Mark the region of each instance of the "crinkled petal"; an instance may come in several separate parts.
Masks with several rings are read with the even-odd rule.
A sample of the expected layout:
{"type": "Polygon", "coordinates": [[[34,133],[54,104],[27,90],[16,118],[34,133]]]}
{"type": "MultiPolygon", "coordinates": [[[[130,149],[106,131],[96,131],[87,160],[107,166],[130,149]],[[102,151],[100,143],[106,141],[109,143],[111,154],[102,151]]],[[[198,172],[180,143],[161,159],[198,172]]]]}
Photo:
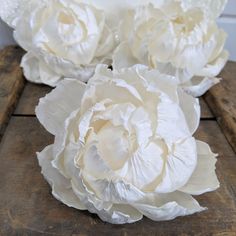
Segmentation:
{"type": "Polygon", "coordinates": [[[179,190],[189,194],[195,195],[199,195],[208,192],[216,190],[219,186],[219,182],[216,175],[215,170],[216,169],[215,165],[217,160],[216,161],[216,156],[211,150],[208,144],[205,143],[200,141],[197,141],[197,146],[198,160],[196,168],[193,174],[186,185],[179,190]]]}
{"type": "Polygon", "coordinates": [[[227,51],[223,51],[217,58],[217,59],[212,62],[208,64],[201,70],[197,73],[196,72],[196,76],[209,77],[214,77],[218,75],[221,71],[225,65],[229,57],[229,53],[227,51]]]}
{"type": "Polygon", "coordinates": [[[137,0],[133,1],[123,0],[116,1],[98,0],[81,0],[81,1],[92,4],[100,9],[103,9],[105,12],[107,20],[107,24],[113,29],[116,29],[118,25],[117,24],[124,16],[124,12],[128,11],[127,10],[127,9],[131,9],[139,5],[144,5],[149,3],[158,4],[159,2],[159,0],[137,0]]]}
{"type": "Polygon", "coordinates": [[[161,193],[167,193],[175,191],[184,186],[192,175],[196,167],[197,163],[197,155],[196,142],[195,140],[192,136],[191,138],[187,138],[187,139],[173,145],[172,150],[168,156],[166,158],[166,162],[165,169],[163,174],[161,183],[157,186],[156,191],[156,192],[161,193]]]}
{"type": "Polygon", "coordinates": [[[185,118],[188,124],[191,134],[194,134],[198,127],[200,122],[200,118],[201,114],[200,113],[200,109],[199,100],[189,95],[181,89],[179,89],[178,92],[179,98],[179,102],[183,112],[184,112],[185,118]]]}
{"type": "Polygon", "coordinates": [[[227,0],[190,0],[181,0],[182,4],[184,10],[190,9],[196,7],[201,7],[204,11],[205,9],[206,14],[208,14],[208,16],[213,18],[213,19],[219,16],[223,11],[227,2],[227,0]]]}
{"type": "Polygon", "coordinates": [[[192,79],[190,83],[187,83],[187,85],[183,84],[182,87],[185,92],[193,96],[194,97],[199,97],[203,95],[205,93],[212,87],[220,82],[221,79],[219,78],[209,78],[207,77],[203,78],[198,78],[196,77],[192,79]],[[198,81],[196,82],[195,83],[195,78],[198,81]],[[200,81],[198,80],[200,79],[200,81]]]}
{"type": "Polygon", "coordinates": [[[85,90],[86,85],[76,80],[66,79],[59,84],[56,89],[55,89],[50,93],[43,98],[41,98],[39,104],[36,108],[36,114],[39,120],[49,132],[55,135],[60,131],[66,119],[72,112],[80,107],[81,100],[85,90]]]}
{"type": "Polygon", "coordinates": [[[80,210],[85,210],[86,208],[80,200],[74,193],[72,189],[70,181],[60,174],[57,169],[54,168],[51,163],[53,159],[52,151],[53,145],[46,147],[42,152],[37,154],[38,156],[39,165],[41,166],[42,170],[42,174],[43,174],[45,178],[52,187],[52,192],[55,198],[62,202],[68,206],[73,207],[80,210]]]}
{"type": "Polygon", "coordinates": [[[173,143],[180,139],[183,139],[189,137],[190,133],[184,114],[179,105],[171,101],[166,95],[163,95],[159,97],[161,100],[157,108],[157,126],[156,135],[157,135],[162,138],[169,144],[173,143]]]}
{"type": "Polygon", "coordinates": [[[191,195],[183,193],[177,191],[177,192],[154,196],[154,203],[153,205],[145,204],[133,204],[134,207],[147,217],[155,221],[158,221],[171,220],[179,216],[183,216],[188,215],[205,210],[206,208],[201,207],[195,199],[191,197],[191,195]]]}
{"type": "Polygon", "coordinates": [[[109,210],[105,210],[97,211],[98,216],[104,221],[113,224],[120,224],[133,223],[142,219],[143,218],[143,214],[133,207],[129,205],[114,204],[109,210]]]}
{"type": "Polygon", "coordinates": [[[25,78],[31,82],[36,83],[40,83],[47,84],[54,87],[61,79],[62,77],[49,68],[44,62],[39,60],[34,54],[34,53],[30,51],[24,55],[21,62],[21,66],[23,69],[25,78]]]}
{"type": "Polygon", "coordinates": [[[77,182],[76,186],[72,181],[72,186],[74,191],[76,194],[91,213],[94,213],[98,215],[103,221],[108,222],[114,224],[119,224],[132,223],[141,220],[143,216],[138,210],[131,206],[127,204],[115,204],[111,202],[105,202],[96,197],[96,195],[86,188],[84,188],[82,182],[80,183],[77,182]]]}
{"type": "Polygon", "coordinates": [[[110,202],[114,204],[120,204],[133,203],[139,201],[145,197],[145,194],[137,188],[131,184],[124,182],[126,181],[120,180],[111,180],[113,181],[106,179],[98,179],[87,173],[83,172],[83,177],[86,183],[89,183],[89,187],[92,188],[97,197],[105,202],[110,202]]]}
{"type": "Polygon", "coordinates": [[[28,5],[30,0],[3,0],[5,1],[1,1],[0,14],[0,18],[10,26],[10,27],[15,28],[18,20],[18,18],[21,12],[26,5],[28,5]]]}
{"type": "Polygon", "coordinates": [[[51,54],[48,52],[41,50],[36,50],[37,55],[39,59],[45,63],[45,64],[50,65],[51,70],[55,71],[55,73],[64,77],[77,79],[83,82],[86,82],[93,76],[96,65],[91,64],[89,65],[77,65],[70,61],[58,56],[51,54]]]}
{"type": "Polygon", "coordinates": [[[167,154],[167,148],[162,140],[157,140],[154,142],[150,142],[147,146],[143,148],[139,148],[128,160],[126,164],[120,172],[118,172],[121,177],[146,192],[151,192],[155,190],[158,181],[162,176],[162,172],[165,165],[165,158],[167,154]]]}

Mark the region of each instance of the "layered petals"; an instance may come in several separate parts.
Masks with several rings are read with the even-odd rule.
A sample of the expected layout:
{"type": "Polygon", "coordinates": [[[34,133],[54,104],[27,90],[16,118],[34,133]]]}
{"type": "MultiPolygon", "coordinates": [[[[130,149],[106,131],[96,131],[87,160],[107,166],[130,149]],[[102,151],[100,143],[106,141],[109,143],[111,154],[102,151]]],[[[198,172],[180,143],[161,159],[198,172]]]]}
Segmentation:
{"type": "Polygon", "coordinates": [[[41,1],[30,0],[29,3],[24,0],[15,0],[11,3],[4,1],[4,9],[0,11],[0,16],[10,24],[14,29],[14,36],[16,41],[28,52],[21,64],[25,73],[25,77],[32,82],[46,84],[55,87],[60,80],[67,77],[77,79],[86,82],[94,73],[95,68],[98,63],[111,63],[111,54],[116,45],[114,33],[107,24],[107,20],[104,11],[97,8],[92,5],[74,0],[70,1],[57,0],[41,1]],[[16,12],[17,16],[14,14],[9,13],[16,12]]]}
{"type": "Polygon", "coordinates": [[[168,0],[159,4],[140,6],[128,12],[121,23],[119,31],[120,44],[115,51],[113,55],[113,68],[117,70],[137,64],[142,64],[147,65],[151,68],[156,68],[161,72],[175,77],[178,84],[186,89],[188,83],[188,93],[195,97],[200,96],[216,83],[214,78],[218,75],[224,66],[228,58],[228,53],[224,50],[224,46],[226,39],[226,34],[223,30],[219,29],[215,21],[216,17],[221,13],[225,5],[226,1],[223,0],[209,1],[168,0]],[[191,86],[194,82],[192,81],[195,77],[208,78],[207,82],[191,86]]]}
{"type": "Polygon", "coordinates": [[[150,70],[141,64],[127,69],[111,71],[104,65],[100,65],[95,69],[95,74],[86,86],[78,81],[68,79],[62,82],[49,94],[41,100],[36,110],[36,115],[48,131],[55,135],[55,143],[38,154],[39,163],[42,168],[42,172],[46,179],[52,187],[54,196],[67,205],[79,209],[85,209],[96,214],[104,221],[115,224],[131,223],[140,220],[145,216],[156,221],[168,220],[206,210],[189,194],[199,194],[214,190],[219,186],[215,173],[215,157],[206,144],[195,140],[192,136],[198,125],[200,117],[198,100],[190,96],[177,86],[176,81],[170,76],[164,75],[155,70],[150,70]],[[202,178],[207,179],[203,184],[202,178]]]}
{"type": "Polygon", "coordinates": [[[40,106],[36,106],[36,114],[39,120],[44,126],[48,131],[54,135],[56,135],[58,130],[62,128],[66,120],[74,110],[79,109],[81,100],[86,89],[86,85],[78,81],[75,81],[71,79],[68,79],[61,82],[59,86],[49,94],[44,97],[40,99],[40,106]]]}

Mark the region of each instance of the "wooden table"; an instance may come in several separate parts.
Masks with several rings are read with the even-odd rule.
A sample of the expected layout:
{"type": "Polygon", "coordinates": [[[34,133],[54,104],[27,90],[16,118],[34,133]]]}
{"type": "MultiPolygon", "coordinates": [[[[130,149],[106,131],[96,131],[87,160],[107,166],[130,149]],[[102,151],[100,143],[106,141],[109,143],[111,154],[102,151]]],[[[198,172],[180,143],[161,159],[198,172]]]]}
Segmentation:
{"type": "MultiPolygon", "coordinates": [[[[49,87],[25,83],[19,68],[19,59],[23,52],[19,49],[10,47],[0,53],[0,124],[2,135],[0,146],[0,235],[85,235],[185,235],[236,235],[236,156],[234,151],[235,145],[235,126],[230,122],[236,118],[234,106],[236,101],[231,99],[236,94],[227,92],[227,96],[222,97],[222,86],[230,89],[228,85],[236,74],[233,63],[229,63],[223,73],[225,81],[211,90],[201,101],[202,113],[202,118],[200,126],[195,136],[199,139],[209,143],[214,152],[219,153],[217,165],[217,173],[221,186],[217,191],[196,197],[202,206],[208,207],[208,211],[190,216],[180,218],[167,222],[154,222],[146,218],[137,223],[124,225],[112,225],[101,221],[97,216],[84,211],[80,211],[67,207],[52,197],[51,189],[41,174],[35,153],[42,150],[45,146],[53,142],[53,137],[44,130],[35,117],[34,109],[39,99],[51,90],[49,87]],[[15,103],[18,103],[13,113],[10,115],[15,103]],[[23,93],[18,101],[18,97],[23,88],[23,93]],[[214,111],[223,104],[220,111],[214,111]],[[5,129],[8,118],[10,118],[7,128],[5,129]],[[12,69],[5,69],[7,65],[12,69]],[[226,113],[222,114],[223,109],[226,113]],[[10,54],[16,55],[10,57],[10,54]],[[8,112],[7,116],[4,112],[8,112]]],[[[235,85],[231,90],[236,89],[235,85]]]]}

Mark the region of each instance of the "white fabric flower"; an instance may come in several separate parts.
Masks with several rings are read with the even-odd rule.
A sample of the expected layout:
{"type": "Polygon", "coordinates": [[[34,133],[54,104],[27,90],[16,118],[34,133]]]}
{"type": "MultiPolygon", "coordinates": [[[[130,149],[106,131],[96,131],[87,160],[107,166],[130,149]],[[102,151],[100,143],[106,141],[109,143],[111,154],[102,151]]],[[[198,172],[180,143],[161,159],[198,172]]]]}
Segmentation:
{"type": "Polygon", "coordinates": [[[54,196],[68,206],[83,210],[88,210],[92,213],[96,213],[102,220],[116,224],[131,223],[139,220],[144,216],[156,221],[169,220],[179,216],[189,215],[204,210],[192,196],[215,190],[219,185],[215,172],[215,156],[206,143],[195,140],[192,136],[199,124],[200,112],[198,100],[188,95],[178,88],[174,78],[161,74],[155,70],[149,70],[144,66],[138,65],[131,68],[112,72],[106,66],[98,65],[94,77],[90,79],[87,85],[75,80],[67,79],[63,81],[46,97],[41,99],[36,111],[37,117],[47,130],[55,136],[55,143],[45,148],[38,156],[39,163],[42,168],[42,173],[52,187],[52,192],[54,196]]]}
{"type": "Polygon", "coordinates": [[[185,3],[194,1],[176,1],[170,0],[159,8],[152,5],[141,6],[132,11],[128,12],[126,17],[120,26],[119,35],[121,43],[116,50],[113,56],[113,66],[116,70],[136,64],[145,64],[152,68],[157,68],[160,72],[175,76],[180,84],[185,88],[185,90],[194,96],[199,96],[220,80],[214,77],[220,73],[228,58],[228,52],[224,50],[224,46],[226,38],[226,33],[222,30],[218,28],[215,22],[215,18],[209,16],[202,7],[192,7],[185,3]]]}
{"type": "Polygon", "coordinates": [[[74,0],[60,0],[38,1],[30,0],[28,6],[20,11],[20,15],[15,21],[15,30],[14,35],[17,42],[28,52],[24,57],[21,64],[24,70],[26,78],[33,82],[47,84],[53,86],[57,84],[59,80],[65,77],[78,78],[84,82],[93,75],[95,68],[98,63],[111,63],[111,53],[115,46],[114,34],[109,28],[106,23],[105,15],[103,11],[85,3],[79,3],[74,0]]]}

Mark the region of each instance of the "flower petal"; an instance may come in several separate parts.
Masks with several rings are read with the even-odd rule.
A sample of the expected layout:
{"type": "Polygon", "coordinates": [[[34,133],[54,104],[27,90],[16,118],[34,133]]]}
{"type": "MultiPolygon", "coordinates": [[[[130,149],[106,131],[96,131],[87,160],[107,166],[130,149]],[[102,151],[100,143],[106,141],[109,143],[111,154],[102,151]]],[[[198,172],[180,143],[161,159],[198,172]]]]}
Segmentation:
{"type": "Polygon", "coordinates": [[[196,76],[209,77],[214,77],[218,75],[221,71],[225,65],[229,57],[229,53],[227,51],[223,51],[219,56],[219,57],[212,62],[208,64],[201,70],[197,73],[196,72],[196,76]]]}
{"type": "Polygon", "coordinates": [[[163,93],[160,97],[160,101],[157,108],[157,126],[156,135],[160,136],[162,138],[169,144],[171,144],[175,142],[180,139],[183,139],[189,137],[190,133],[189,129],[186,122],[184,114],[179,105],[173,102],[164,94],[163,93]]]}
{"type": "Polygon", "coordinates": [[[29,0],[3,0],[5,1],[1,1],[0,14],[0,19],[1,17],[3,21],[7,23],[10,27],[15,28],[16,24],[17,21],[21,10],[23,9],[20,9],[24,7],[27,5],[28,1],[29,0]]]}
{"type": "Polygon", "coordinates": [[[192,195],[185,194],[177,191],[172,193],[158,195],[154,195],[153,205],[145,204],[133,204],[134,207],[147,217],[155,221],[171,220],[179,216],[183,216],[188,215],[205,210],[206,208],[201,207],[195,199],[190,196],[192,195]]]}
{"type": "Polygon", "coordinates": [[[83,172],[82,174],[84,179],[86,183],[89,183],[88,187],[92,188],[93,190],[96,194],[96,196],[104,202],[110,202],[114,204],[119,204],[134,203],[141,200],[141,199],[145,198],[145,193],[144,193],[137,188],[131,184],[127,183],[123,180],[119,179],[110,180],[104,179],[98,179],[89,174],[90,173],[83,172]]]}
{"type": "Polygon", "coordinates": [[[199,97],[203,95],[206,92],[212,87],[220,82],[221,79],[217,78],[210,78],[206,77],[204,78],[194,77],[191,81],[190,83],[183,84],[182,87],[185,92],[193,96],[194,97],[199,97]],[[194,81],[196,80],[197,82],[194,81]],[[200,79],[200,83],[199,81],[200,79]]]}
{"type": "Polygon", "coordinates": [[[205,143],[200,141],[197,141],[198,162],[195,170],[193,174],[186,185],[179,190],[181,191],[190,194],[197,195],[204,194],[202,193],[213,191],[219,188],[219,182],[218,180],[215,172],[216,156],[211,150],[209,146],[205,143]]]}
{"type": "Polygon", "coordinates": [[[191,134],[194,134],[198,127],[200,122],[200,118],[201,114],[200,113],[200,109],[199,100],[189,95],[181,89],[179,89],[178,92],[179,98],[179,102],[183,112],[184,112],[185,118],[188,124],[191,134]]]}
{"type": "Polygon", "coordinates": [[[49,85],[54,87],[62,77],[50,69],[44,62],[39,60],[34,54],[34,53],[30,51],[23,56],[21,63],[21,67],[23,67],[24,73],[25,78],[31,82],[36,83],[45,83],[49,85]]]}
{"type": "Polygon", "coordinates": [[[193,173],[196,167],[197,163],[197,156],[196,143],[195,139],[192,137],[185,140],[175,144],[172,148],[172,150],[169,154],[166,159],[166,163],[164,172],[163,174],[161,183],[157,186],[156,191],[156,192],[161,193],[167,193],[172,192],[177,190],[186,184],[193,173]]]}
{"type": "Polygon", "coordinates": [[[86,85],[81,82],[74,80],[66,79],[59,84],[56,89],[55,89],[50,93],[43,98],[41,98],[39,104],[36,108],[36,114],[39,120],[44,126],[48,131],[54,135],[62,128],[65,120],[72,112],[80,107],[81,100],[85,90],[86,85]]]}
{"type": "Polygon", "coordinates": [[[97,67],[93,64],[87,65],[77,65],[70,61],[58,56],[49,53],[43,50],[36,50],[35,48],[35,53],[37,53],[38,58],[45,63],[45,64],[50,65],[51,70],[55,71],[55,73],[64,77],[77,79],[83,82],[87,82],[91,77],[94,73],[95,67],[97,67]]]}
{"type": "Polygon", "coordinates": [[[107,210],[105,210],[97,211],[98,216],[104,221],[113,224],[118,224],[133,223],[142,219],[143,217],[142,213],[141,213],[137,210],[131,206],[129,205],[114,204],[111,209],[107,210]]]}
{"type": "Polygon", "coordinates": [[[113,61],[112,65],[114,70],[119,70],[123,68],[127,68],[139,63],[138,59],[137,59],[133,56],[129,46],[128,43],[124,42],[117,47],[113,54],[113,61]]]}
{"type": "Polygon", "coordinates": [[[204,11],[205,9],[206,14],[208,14],[208,16],[214,18],[218,17],[222,13],[227,2],[227,0],[197,0],[199,1],[193,0],[181,0],[182,4],[182,6],[184,9],[185,10],[190,9],[196,7],[201,7],[204,11]]]}
{"type": "Polygon", "coordinates": [[[67,179],[58,172],[58,170],[53,167],[51,163],[53,160],[53,156],[52,151],[53,147],[52,145],[47,147],[40,153],[37,153],[39,164],[41,166],[42,170],[42,174],[43,174],[45,178],[52,187],[52,194],[53,194],[55,198],[67,205],[67,206],[77,208],[75,209],[85,210],[86,208],[76,195],[74,193],[71,186],[70,180],[67,179]]]}

